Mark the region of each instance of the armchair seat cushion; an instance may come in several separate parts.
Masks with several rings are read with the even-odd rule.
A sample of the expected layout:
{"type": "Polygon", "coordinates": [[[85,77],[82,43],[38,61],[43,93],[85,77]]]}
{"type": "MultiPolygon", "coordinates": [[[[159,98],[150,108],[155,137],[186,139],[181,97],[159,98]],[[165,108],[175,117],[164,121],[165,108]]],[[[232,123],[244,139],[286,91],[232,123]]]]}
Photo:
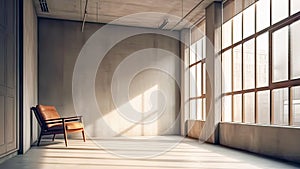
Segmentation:
{"type": "Polygon", "coordinates": [[[66,129],[68,130],[83,129],[83,124],[79,122],[67,122],[66,125],[66,129]]]}

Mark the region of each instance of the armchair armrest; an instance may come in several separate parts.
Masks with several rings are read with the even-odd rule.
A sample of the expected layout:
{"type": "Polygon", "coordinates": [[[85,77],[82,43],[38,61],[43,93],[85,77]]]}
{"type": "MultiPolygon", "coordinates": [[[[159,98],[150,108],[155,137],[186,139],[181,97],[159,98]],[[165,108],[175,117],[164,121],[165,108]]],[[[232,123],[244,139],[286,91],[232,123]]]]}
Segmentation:
{"type": "Polygon", "coordinates": [[[74,121],[78,121],[82,122],[82,116],[70,116],[72,117],[68,117],[58,118],[45,120],[45,123],[48,124],[56,124],[61,123],[74,121]]]}

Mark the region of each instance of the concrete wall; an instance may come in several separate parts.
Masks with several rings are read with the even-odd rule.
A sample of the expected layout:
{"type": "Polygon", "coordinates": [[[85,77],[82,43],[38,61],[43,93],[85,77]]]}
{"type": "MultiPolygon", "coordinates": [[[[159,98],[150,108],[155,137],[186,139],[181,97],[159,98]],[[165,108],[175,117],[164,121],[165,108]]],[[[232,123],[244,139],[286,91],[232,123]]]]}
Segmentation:
{"type": "Polygon", "coordinates": [[[16,24],[16,15],[17,11],[16,6],[16,0],[5,1],[1,0],[0,3],[0,164],[4,158],[1,157],[6,157],[10,156],[16,152],[18,148],[17,142],[18,138],[18,130],[17,119],[18,115],[17,113],[18,109],[17,104],[18,97],[17,96],[17,87],[16,76],[17,72],[16,68],[17,66],[16,62],[17,50],[17,41],[16,24]]]}
{"type": "Polygon", "coordinates": [[[280,127],[270,126],[248,125],[244,124],[226,123],[220,123],[220,144],[226,146],[230,147],[244,150],[277,158],[284,159],[289,161],[300,162],[300,148],[299,144],[300,136],[300,132],[299,128],[280,127]]]}
{"type": "Polygon", "coordinates": [[[200,139],[201,134],[205,124],[205,121],[195,120],[188,120],[188,137],[199,139],[200,139]]]}
{"type": "Polygon", "coordinates": [[[192,120],[187,120],[188,126],[188,136],[193,138],[197,138],[201,140],[206,142],[218,144],[218,125],[221,120],[221,64],[220,55],[218,54],[221,48],[220,40],[221,30],[222,2],[215,2],[206,7],[206,24],[205,28],[206,38],[206,61],[205,59],[206,67],[206,82],[205,80],[206,86],[206,121],[192,120]]]}
{"type": "MultiPolygon", "coordinates": [[[[116,111],[116,107],[112,99],[111,90],[112,76],[118,65],[129,55],[140,50],[150,48],[157,48],[165,50],[179,56],[179,42],[169,37],[156,34],[142,34],[125,39],[114,46],[106,55],[100,64],[96,75],[95,84],[95,94],[97,99],[97,103],[101,111],[101,116],[99,112],[92,112],[97,114],[97,118],[86,113],[83,113],[86,129],[89,135],[93,137],[121,136],[128,135],[133,136],[148,135],[179,134],[180,130],[179,122],[173,123],[179,115],[180,97],[179,88],[172,77],[180,70],[180,65],[176,64],[175,60],[157,57],[150,61],[155,65],[163,64],[172,69],[176,70],[171,75],[156,69],[149,69],[142,71],[135,75],[131,82],[128,92],[128,96],[135,108],[140,109],[144,109],[146,104],[144,99],[141,98],[149,89],[156,88],[163,91],[167,99],[164,111],[158,119],[148,124],[139,124],[128,121],[116,111]]],[[[81,49],[85,43],[102,25],[96,24],[86,23],[84,32],[81,32],[81,22],[45,19],[39,19],[39,104],[55,105],[62,116],[75,115],[72,93],[72,82],[73,72],[76,61],[81,49]]],[[[177,31],[167,33],[175,36],[179,36],[177,31]]],[[[106,41],[110,41],[109,34],[106,41]]],[[[143,28],[133,28],[135,29],[144,30],[143,28]]],[[[124,29],[132,29],[125,26],[124,29]]],[[[86,81],[83,76],[82,82],[86,81]]],[[[87,103],[86,107],[91,106],[87,103]]]]}
{"type": "Polygon", "coordinates": [[[189,88],[189,79],[190,75],[189,72],[189,58],[190,50],[189,45],[191,40],[190,29],[184,29],[180,31],[181,45],[181,60],[182,58],[184,64],[182,64],[181,73],[181,134],[182,136],[186,136],[188,133],[188,126],[187,121],[189,118],[190,109],[189,104],[189,93],[190,95],[189,88]]]}
{"type": "Polygon", "coordinates": [[[23,11],[24,9],[23,24],[24,22],[23,37],[23,43],[24,41],[23,51],[24,65],[23,70],[24,74],[23,75],[24,80],[23,87],[23,108],[24,112],[23,117],[23,136],[24,134],[23,143],[23,152],[25,152],[29,149],[31,145],[37,138],[37,128],[38,130],[36,119],[32,115],[30,111],[30,107],[37,105],[37,73],[38,75],[37,68],[37,51],[38,47],[37,40],[37,18],[33,4],[32,0],[27,0],[23,2],[24,4],[23,11]]]}

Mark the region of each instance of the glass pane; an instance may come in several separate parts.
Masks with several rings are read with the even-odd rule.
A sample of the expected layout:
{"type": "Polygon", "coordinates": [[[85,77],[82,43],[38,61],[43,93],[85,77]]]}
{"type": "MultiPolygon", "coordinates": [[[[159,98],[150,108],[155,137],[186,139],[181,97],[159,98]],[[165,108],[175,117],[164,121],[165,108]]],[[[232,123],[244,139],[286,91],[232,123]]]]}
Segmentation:
{"type": "Polygon", "coordinates": [[[202,120],[202,99],[197,99],[197,120],[202,120]]]}
{"type": "Polygon", "coordinates": [[[245,89],[249,89],[254,88],[255,79],[254,81],[255,76],[255,72],[254,61],[255,61],[254,54],[254,41],[253,39],[249,41],[245,43],[244,42],[243,55],[243,88],[245,89]]]}
{"type": "Polygon", "coordinates": [[[244,95],[244,111],[243,109],[244,115],[245,123],[255,123],[255,94],[253,93],[247,93],[245,94],[244,95]]]}
{"type": "Polygon", "coordinates": [[[204,98],[203,101],[203,120],[206,120],[206,98],[204,98]]]}
{"type": "Polygon", "coordinates": [[[257,123],[260,124],[270,124],[270,91],[260,91],[262,92],[257,92],[257,123]]]}
{"type": "Polygon", "coordinates": [[[233,91],[238,91],[242,90],[242,49],[241,45],[234,47],[233,50],[233,91]]]}
{"type": "Polygon", "coordinates": [[[222,121],[227,122],[232,122],[232,96],[226,96],[221,100],[223,100],[223,104],[222,108],[223,110],[223,114],[222,121]]]}
{"type": "Polygon", "coordinates": [[[194,99],[192,100],[190,100],[190,120],[195,120],[196,118],[196,100],[194,99]]]}
{"type": "Polygon", "coordinates": [[[202,40],[201,38],[198,42],[197,40],[197,47],[196,51],[197,49],[196,61],[200,61],[202,59],[203,53],[203,45],[202,40]]]}
{"type": "Polygon", "coordinates": [[[283,88],[285,89],[277,89],[272,91],[272,105],[273,109],[272,110],[274,115],[273,120],[274,118],[274,124],[279,125],[288,125],[288,88],[283,88]]]}
{"type": "Polygon", "coordinates": [[[233,98],[233,105],[234,107],[233,106],[234,112],[234,122],[242,122],[242,95],[240,94],[236,95],[234,95],[233,98]]]}
{"type": "Polygon", "coordinates": [[[241,40],[242,40],[242,13],[241,13],[237,15],[233,18],[233,43],[235,43],[241,40]]]}
{"type": "Polygon", "coordinates": [[[253,5],[251,6],[245,10],[244,10],[243,14],[244,18],[243,23],[243,38],[245,38],[249,36],[254,34],[255,32],[255,5],[253,5]]]}
{"type": "Polygon", "coordinates": [[[202,42],[203,44],[203,58],[206,58],[206,38],[204,37],[202,42]]]}
{"type": "Polygon", "coordinates": [[[190,60],[190,56],[189,51],[190,51],[189,47],[186,47],[184,51],[184,60],[185,66],[186,68],[188,64],[189,66],[190,61],[188,60],[190,60]]]}
{"type": "Polygon", "coordinates": [[[257,12],[256,18],[257,16],[256,22],[257,20],[257,32],[269,26],[270,26],[270,0],[260,0],[256,3],[257,5],[257,10],[256,14],[257,12]]]}
{"type": "Polygon", "coordinates": [[[299,46],[300,42],[300,21],[298,21],[293,24],[292,24],[290,28],[291,30],[291,65],[291,78],[293,79],[300,78],[300,65],[299,67],[300,59],[300,50],[299,46]]]}
{"type": "Polygon", "coordinates": [[[222,79],[223,83],[222,87],[224,93],[229,92],[233,91],[232,90],[232,64],[231,57],[232,59],[231,54],[231,49],[223,53],[222,58],[222,73],[223,77],[222,79]]]}
{"type": "Polygon", "coordinates": [[[256,67],[257,87],[261,87],[268,86],[269,84],[269,38],[268,33],[265,33],[265,34],[258,36],[257,39],[256,44],[257,42],[256,52],[257,56],[256,63],[256,67]]]}
{"type": "Polygon", "coordinates": [[[192,66],[190,69],[190,97],[196,97],[196,66],[192,66]]]}
{"type": "Polygon", "coordinates": [[[223,24],[222,29],[222,49],[223,49],[231,45],[232,43],[232,24],[230,19],[228,22],[227,20],[227,22],[223,24]]]}
{"type": "Polygon", "coordinates": [[[293,115],[292,113],[293,121],[293,125],[296,126],[300,126],[300,87],[293,87],[292,90],[292,105],[293,115]]]}
{"type": "Polygon", "coordinates": [[[202,72],[202,68],[201,63],[196,65],[197,67],[197,86],[196,84],[197,90],[197,96],[201,96],[202,94],[202,82],[201,84],[202,80],[201,78],[202,72]]]}
{"type": "Polygon", "coordinates": [[[292,15],[300,11],[300,1],[298,0],[291,0],[291,15],[292,15]]]}
{"type": "Polygon", "coordinates": [[[289,11],[289,0],[272,0],[272,24],[273,24],[287,17],[288,17],[289,14],[288,9],[289,11]]]}
{"type": "Polygon", "coordinates": [[[273,78],[273,82],[288,80],[288,27],[285,27],[277,31],[272,34],[273,38],[273,42],[272,43],[273,47],[272,48],[273,52],[272,61],[273,62],[272,65],[273,72],[272,73],[273,78]]]}
{"type": "Polygon", "coordinates": [[[206,65],[204,62],[203,67],[203,84],[202,82],[203,88],[203,94],[206,94],[206,65]]]}
{"type": "Polygon", "coordinates": [[[195,43],[191,45],[190,48],[190,64],[192,64],[196,62],[196,43],[195,43]]]}

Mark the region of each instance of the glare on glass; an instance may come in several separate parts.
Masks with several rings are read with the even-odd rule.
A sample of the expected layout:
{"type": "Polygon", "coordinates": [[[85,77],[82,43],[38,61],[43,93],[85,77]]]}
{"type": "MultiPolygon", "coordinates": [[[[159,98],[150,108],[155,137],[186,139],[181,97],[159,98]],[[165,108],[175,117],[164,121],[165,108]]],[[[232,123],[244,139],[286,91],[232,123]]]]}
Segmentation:
{"type": "Polygon", "coordinates": [[[202,55],[203,59],[206,58],[206,38],[204,37],[202,41],[203,45],[203,57],[202,55]]]}
{"type": "Polygon", "coordinates": [[[270,124],[270,92],[268,89],[267,91],[263,91],[257,92],[257,123],[260,124],[270,124]]]}
{"type": "Polygon", "coordinates": [[[288,125],[288,111],[289,101],[288,92],[288,88],[284,88],[280,89],[276,89],[272,91],[272,103],[273,119],[273,123],[276,125],[288,125]]]}
{"type": "Polygon", "coordinates": [[[204,98],[203,101],[203,120],[206,120],[206,98],[204,98]]]}
{"type": "Polygon", "coordinates": [[[252,91],[252,93],[245,93],[244,96],[244,100],[243,104],[244,104],[243,108],[244,116],[244,122],[247,123],[255,123],[255,95],[252,91]]]}
{"type": "Polygon", "coordinates": [[[256,73],[257,87],[264,87],[269,85],[269,38],[268,33],[265,33],[265,34],[258,36],[256,42],[257,43],[256,48],[256,73]]]}
{"type": "Polygon", "coordinates": [[[242,40],[242,13],[241,13],[237,15],[233,18],[233,43],[235,43],[241,40],[242,40]]]}
{"type": "Polygon", "coordinates": [[[194,99],[192,100],[190,100],[190,120],[196,120],[196,100],[194,99]]]}
{"type": "Polygon", "coordinates": [[[196,97],[196,87],[197,89],[196,84],[196,66],[192,66],[190,69],[190,97],[196,97]]]}
{"type": "Polygon", "coordinates": [[[257,32],[261,30],[270,26],[270,0],[258,0],[256,4],[256,24],[257,32]]]}
{"type": "Polygon", "coordinates": [[[243,46],[239,45],[234,48],[233,49],[233,91],[238,91],[242,90],[242,47],[243,46]]]}
{"type": "Polygon", "coordinates": [[[234,95],[233,98],[233,115],[234,113],[233,121],[236,122],[242,122],[242,95],[240,94],[236,94],[238,95],[234,95]]]}
{"type": "Polygon", "coordinates": [[[224,93],[233,91],[232,90],[232,63],[231,50],[232,49],[228,50],[222,54],[222,76],[223,74],[222,83],[222,88],[224,93]]]}
{"type": "Polygon", "coordinates": [[[201,96],[202,94],[202,82],[201,84],[202,80],[202,76],[201,78],[202,72],[202,67],[201,63],[196,65],[197,67],[197,76],[196,74],[197,78],[196,77],[197,81],[196,79],[197,83],[197,87],[196,85],[197,89],[196,88],[197,91],[197,96],[201,96]]]}
{"type": "Polygon", "coordinates": [[[288,80],[288,42],[289,44],[288,35],[288,26],[287,26],[283,28],[279,30],[278,30],[272,34],[272,76],[273,82],[277,82],[281,81],[288,80]]]}
{"type": "Polygon", "coordinates": [[[297,21],[290,26],[291,38],[290,43],[291,41],[291,77],[292,79],[296,79],[300,78],[300,65],[299,67],[300,59],[300,50],[299,46],[300,42],[300,21],[297,21]]]}
{"type": "Polygon", "coordinates": [[[298,0],[291,0],[291,15],[292,15],[300,11],[300,1],[298,0]]]}
{"type": "Polygon", "coordinates": [[[232,43],[232,20],[230,20],[228,21],[222,25],[222,49],[223,49],[231,45],[232,43]]]}
{"type": "Polygon", "coordinates": [[[225,122],[232,122],[232,96],[230,95],[231,96],[227,96],[223,97],[222,101],[223,105],[222,107],[223,113],[222,113],[223,115],[222,120],[225,122]]]}
{"type": "Polygon", "coordinates": [[[249,7],[245,10],[244,9],[243,16],[243,38],[245,38],[249,36],[254,34],[255,32],[255,5],[252,5],[249,7]]]}
{"type": "Polygon", "coordinates": [[[289,12],[289,0],[272,0],[272,24],[274,24],[286,18],[287,16],[288,18],[289,12]]]}
{"type": "Polygon", "coordinates": [[[292,109],[293,115],[292,113],[293,120],[291,121],[293,121],[292,125],[295,126],[300,126],[300,88],[298,85],[297,87],[293,87],[292,90],[292,109]]]}
{"type": "Polygon", "coordinates": [[[202,99],[197,99],[197,120],[203,120],[202,115],[203,113],[202,108],[203,102],[202,104],[202,99]]]}
{"type": "Polygon", "coordinates": [[[196,49],[197,47],[196,52],[196,61],[200,61],[202,59],[203,53],[203,45],[202,40],[201,38],[198,42],[197,40],[196,47],[197,45],[196,49]]]}
{"type": "Polygon", "coordinates": [[[255,87],[254,85],[255,83],[255,67],[254,60],[255,62],[254,49],[254,41],[253,39],[244,43],[243,50],[243,88],[246,89],[251,89],[255,87]]]}
{"type": "Polygon", "coordinates": [[[203,67],[203,72],[202,70],[203,75],[202,73],[203,79],[203,84],[202,82],[203,88],[203,92],[202,90],[203,94],[206,94],[206,65],[204,62],[203,67]]]}
{"type": "Polygon", "coordinates": [[[196,43],[195,43],[191,45],[190,48],[190,64],[192,64],[196,62],[196,43]]]}

